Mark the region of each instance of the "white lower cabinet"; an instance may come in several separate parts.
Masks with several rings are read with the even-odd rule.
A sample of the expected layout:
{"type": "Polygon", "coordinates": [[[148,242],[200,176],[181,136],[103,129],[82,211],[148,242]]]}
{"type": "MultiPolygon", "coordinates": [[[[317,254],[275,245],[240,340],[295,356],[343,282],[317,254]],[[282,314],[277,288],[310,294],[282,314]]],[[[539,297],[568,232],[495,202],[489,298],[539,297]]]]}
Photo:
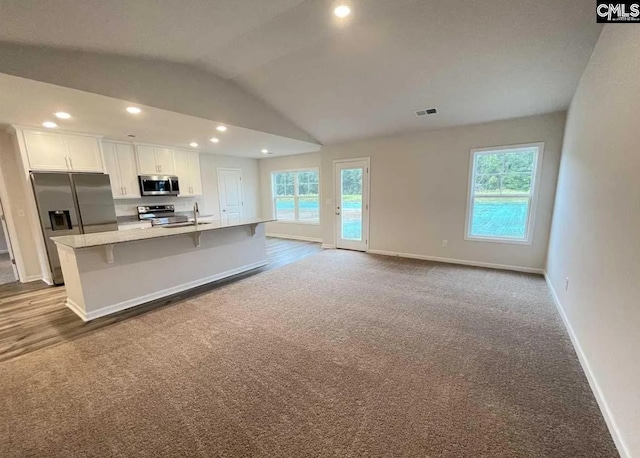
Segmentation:
{"type": "Polygon", "coordinates": [[[103,141],[102,146],[104,155],[106,171],[110,176],[112,192],[114,199],[134,198],[140,198],[140,194],[138,182],[138,173],[136,165],[136,160],[133,145],[129,144],[103,141]]]}
{"type": "Polygon", "coordinates": [[[190,151],[174,150],[173,154],[175,173],[179,180],[180,190],[180,196],[195,196],[202,195],[202,189],[200,169],[199,153],[197,153],[190,151]]]}

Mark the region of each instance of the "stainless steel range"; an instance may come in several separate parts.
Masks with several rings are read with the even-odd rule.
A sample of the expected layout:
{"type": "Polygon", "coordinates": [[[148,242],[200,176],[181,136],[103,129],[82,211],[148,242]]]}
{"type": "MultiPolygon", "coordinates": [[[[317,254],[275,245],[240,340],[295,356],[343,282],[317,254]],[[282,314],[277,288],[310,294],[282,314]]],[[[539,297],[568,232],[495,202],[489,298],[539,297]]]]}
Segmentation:
{"type": "Polygon", "coordinates": [[[138,216],[140,220],[151,221],[153,226],[162,226],[189,223],[189,217],[185,215],[175,214],[175,209],[174,205],[151,205],[149,206],[140,206],[137,208],[138,212],[138,216]]]}

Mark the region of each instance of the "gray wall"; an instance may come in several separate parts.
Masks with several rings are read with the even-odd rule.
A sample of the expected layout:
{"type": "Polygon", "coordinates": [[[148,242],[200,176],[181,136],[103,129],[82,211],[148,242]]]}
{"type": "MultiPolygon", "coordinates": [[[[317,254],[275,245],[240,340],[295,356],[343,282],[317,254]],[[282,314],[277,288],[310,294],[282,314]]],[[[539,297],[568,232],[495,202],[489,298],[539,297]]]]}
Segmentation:
{"type": "Polygon", "coordinates": [[[638,139],[640,104],[640,58],[640,27],[632,25],[607,25],[603,30],[571,105],[567,121],[549,251],[547,274],[563,310],[593,387],[623,456],[640,456],[640,243],[638,237],[640,225],[640,154],[638,139]],[[565,291],[565,278],[570,280],[565,291]]]}
{"type": "Polygon", "coordinates": [[[321,180],[322,184],[322,234],[324,244],[334,244],[335,222],[332,202],[335,198],[333,186],[333,160],[340,159],[371,156],[370,231],[370,249],[390,252],[511,266],[542,271],[544,267],[565,121],[565,111],[546,115],[430,131],[414,134],[385,137],[324,147],[322,154],[321,180]],[[484,147],[529,143],[546,142],[533,242],[530,246],[464,240],[468,184],[470,149],[484,147]],[[448,248],[443,248],[441,242],[448,239],[448,248]]]}
{"type": "Polygon", "coordinates": [[[0,72],[112,97],[190,115],[305,141],[314,141],[309,135],[264,102],[231,82],[194,66],[139,58],[46,48],[6,43],[0,43],[0,72]]]}

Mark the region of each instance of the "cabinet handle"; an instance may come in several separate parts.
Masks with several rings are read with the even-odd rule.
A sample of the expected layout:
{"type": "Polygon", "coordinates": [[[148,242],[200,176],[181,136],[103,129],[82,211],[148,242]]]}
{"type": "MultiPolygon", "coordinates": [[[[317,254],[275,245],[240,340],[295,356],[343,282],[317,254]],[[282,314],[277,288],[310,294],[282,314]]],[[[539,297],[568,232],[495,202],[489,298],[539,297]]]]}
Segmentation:
{"type": "Polygon", "coordinates": [[[162,172],[162,165],[158,165],[159,172],[162,172]]]}
{"type": "Polygon", "coordinates": [[[123,188],[121,185],[120,190],[121,195],[123,195],[123,188]]]}
{"type": "Polygon", "coordinates": [[[68,162],[68,157],[65,157],[65,165],[67,169],[70,169],[69,160],[68,162]]]}
{"type": "Polygon", "coordinates": [[[124,190],[124,195],[128,194],[127,193],[127,189],[125,185],[124,190]]]}
{"type": "Polygon", "coordinates": [[[68,159],[69,161],[70,169],[74,170],[73,169],[72,158],[69,157],[68,159]]]}

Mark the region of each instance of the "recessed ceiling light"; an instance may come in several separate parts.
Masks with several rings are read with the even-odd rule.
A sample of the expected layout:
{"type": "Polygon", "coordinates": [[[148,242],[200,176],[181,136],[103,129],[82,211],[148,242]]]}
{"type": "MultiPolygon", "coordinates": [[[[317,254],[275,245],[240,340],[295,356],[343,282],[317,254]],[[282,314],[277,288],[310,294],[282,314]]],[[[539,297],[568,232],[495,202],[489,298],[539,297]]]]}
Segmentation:
{"type": "Polygon", "coordinates": [[[194,148],[199,146],[198,143],[194,142],[191,142],[190,145],[191,147],[195,147],[194,148]]]}
{"type": "Polygon", "coordinates": [[[348,6],[344,5],[340,5],[334,9],[334,13],[337,17],[341,18],[345,18],[346,17],[351,13],[351,9],[348,6]]]}
{"type": "Polygon", "coordinates": [[[221,132],[225,132],[227,129],[227,127],[223,125],[220,125],[216,127],[217,130],[221,132]]]}
{"type": "Polygon", "coordinates": [[[46,128],[56,128],[57,126],[58,125],[54,122],[50,121],[44,121],[42,125],[46,128]]]}
{"type": "Polygon", "coordinates": [[[141,113],[142,110],[141,109],[137,107],[132,106],[126,108],[126,111],[132,114],[137,114],[141,113]]]}
{"type": "Polygon", "coordinates": [[[214,143],[218,143],[219,141],[219,139],[214,137],[215,138],[211,138],[210,141],[214,143]]]}
{"type": "Polygon", "coordinates": [[[270,152],[266,149],[262,149],[261,152],[264,154],[266,154],[270,152]]]}
{"type": "Polygon", "coordinates": [[[64,112],[55,112],[54,114],[57,118],[62,119],[70,119],[71,117],[72,116],[68,113],[64,112]]]}

